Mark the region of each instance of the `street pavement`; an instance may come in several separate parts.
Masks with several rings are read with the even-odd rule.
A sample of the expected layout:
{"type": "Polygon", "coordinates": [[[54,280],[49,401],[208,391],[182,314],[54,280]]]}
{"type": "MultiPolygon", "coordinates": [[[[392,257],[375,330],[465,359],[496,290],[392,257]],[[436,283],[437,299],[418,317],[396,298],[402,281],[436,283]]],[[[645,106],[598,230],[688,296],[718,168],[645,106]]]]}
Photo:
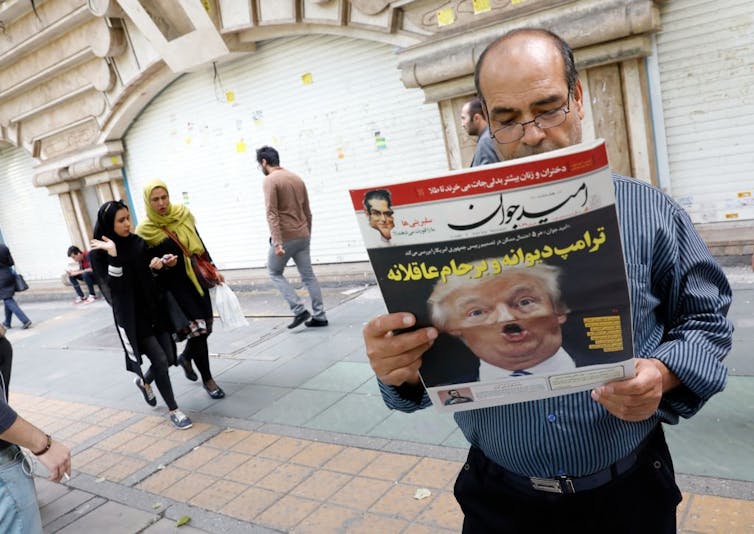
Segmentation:
{"type": "MultiPolygon", "coordinates": [[[[367,320],[385,310],[371,271],[366,263],[316,267],[324,289],[330,327],[286,329],[290,314],[281,298],[272,290],[262,269],[225,272],[240,301],[250,325],[226,332],[219,321],[210,341],[212,371],[228,397],[212,401],[199,384],[187,381],[178,367],[170,370],[178,404],[195,422],[192,429],[179,432],[167,421],[167,410],[159,395],[157,407],[146,406],[124,367],[122,350],[112,324],[111,310],[104,301],[72,305],[73,292],[56,281],[31,282],[32,289],[16,296],[34,324],[29,330],[10,329],[8,335],[15,349],[10,402],[18,412],[72,448],[73,472],[71,480],[59,485],[46,480],[44,467],[36,463],[36,483],[46,532],[82,533],[247,532],[395,532],[425,533],[459,532],[463,518],[451,494],[454,480],[465,456],[467,443],[450,416],[430,409],[414,414],[395,413],[384,406],[363,349],[361,330],[367,320]]],[[[736,326],[734,348],[727,362],[732,374],[727,388],[695,417],[666,429],[684,499],[678,513],[680,533],[754,533],[754,358],[754,274],[747,265],[726,268],[736,294],[730,317],[736,326]]]]}

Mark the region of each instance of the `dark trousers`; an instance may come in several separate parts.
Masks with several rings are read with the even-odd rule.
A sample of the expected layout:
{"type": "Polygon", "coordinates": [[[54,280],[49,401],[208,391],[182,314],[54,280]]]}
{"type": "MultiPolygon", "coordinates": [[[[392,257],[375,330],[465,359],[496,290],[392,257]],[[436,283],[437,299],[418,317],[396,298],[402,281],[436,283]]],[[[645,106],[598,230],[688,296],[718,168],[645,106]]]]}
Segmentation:
{"type": "Polygon", "coordinates": [[[94,285],[94,277],[92,272],[85,271],[81,274],[73,276],[69,276],[69,280],[76,293],[79,297],[83,299],[84,295],[79,283],[80,281],[84,281],[86,284],[90,295],[94,296],[96,295],[94,285]]]}
{"type": "Polygon", "coordinates": [[[177,409],[177,405],[171,383],[168,371],[168,354],[171,349],[172,341],[169,334],[165,333],[161,333],[156,336],[152,336],[139,340],[140,346],[151,363],[150,367],[144,375],[144,381],[148,384],[155,383],[166,404],[171,411],[177,409]]]}
{"type": "Polygon", "coordinates": [[[596,489],[570,494],[554,494],[535,490],[521,491],[518,486],[512,487],[506,478],[510,479],[508,472],[490,460],[476,446],[472,448],[455,484],[455,495],[465,515],[463,529],[464,534],[495,533],[531,533],[535,532],[637,534],[651,533],[674,534],[676,530],[676,508],[681,500],[681,494],[675,482],[672,462],[661,427],[659,425],[642,450],[634,467],[619,477],[596,489]]]}

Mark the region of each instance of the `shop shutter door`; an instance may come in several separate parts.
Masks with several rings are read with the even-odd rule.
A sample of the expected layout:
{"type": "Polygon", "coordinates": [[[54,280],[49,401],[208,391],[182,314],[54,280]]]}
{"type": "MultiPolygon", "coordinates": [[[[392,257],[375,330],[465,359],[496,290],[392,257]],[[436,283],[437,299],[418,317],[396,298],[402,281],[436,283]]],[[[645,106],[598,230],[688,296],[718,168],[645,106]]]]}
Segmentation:
{"type": "Polygon", "coordinates": [[[302,176],[308,187],[313,214],[312,258],[315,264],[363,260],[367,258],[350,203],[347,189],[416,178],[448,170],[439,114],[434,104],[424,104],[421,90],[407,90],[400,81],[395,55],[390,46],[367,41],[329,36],[303,36],[260,43],[256,52],[232,63],[182,77],[156,98],[131,126],[125,138],[128,185],[139,217],[143,217],[142,186],[156,176],[168,182],[173,199],[187,202],[196,217],[201,234],[220,268],[260,267],[266,262],[268,232],[261,187],[263,175],[257,168],[254,150],[265,143],[279,149],[282,166],[302,176]]]}
{"type": "Polygon", "coordinates": [[[713,5],[703,0],[673,0],[661,6],[662,32],[657,35],[658,57],[671,179],[671,194],[687,209],[696,223],[754,218],[754,180],[751,175],[754,164],[754,89],[754,53],[754,13],[751,0],[721,0],[713,5]]]}
{"type": "Polygon", "coordinates": [[[0,150],[0,229],[4,240],[11,250],[18,269],[28,281],[60,277],[68,263],[66,251],[70,243],[60,204],[57,195],[50,196],[46,188],[37,188],[32,185],[32,173],[33,159],[25,150],[11,147],[0,150]]]}

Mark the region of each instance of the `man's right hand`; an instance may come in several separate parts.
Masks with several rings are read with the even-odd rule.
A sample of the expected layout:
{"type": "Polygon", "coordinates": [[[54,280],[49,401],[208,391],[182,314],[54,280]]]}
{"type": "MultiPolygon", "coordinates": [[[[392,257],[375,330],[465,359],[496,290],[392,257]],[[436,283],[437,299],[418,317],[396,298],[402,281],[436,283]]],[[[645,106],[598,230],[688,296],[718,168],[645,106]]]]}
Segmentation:
{"type": "Polygon", "coordinates": [[[416,318],[410,313],[393,313],[376,317],[367,323],[363,331],[363,335],[370,363],[378,379],[386,385],[399,386],[405,383],[416,384],[420,382],[419,373],[423,353],[429,349],[439,333],[432,327],[427,327],[395,335],[393,331],[413,326],[416,318]]]}

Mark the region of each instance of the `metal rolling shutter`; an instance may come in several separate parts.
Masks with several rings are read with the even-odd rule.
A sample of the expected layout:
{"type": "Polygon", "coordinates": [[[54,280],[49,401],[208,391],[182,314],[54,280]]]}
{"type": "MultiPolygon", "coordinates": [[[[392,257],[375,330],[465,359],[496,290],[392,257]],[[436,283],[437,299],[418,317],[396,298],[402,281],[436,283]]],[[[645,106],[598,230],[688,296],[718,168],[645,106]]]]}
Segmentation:
{"type": "Polygon", "coordinates": [[[188,201],[207,246],[221,268],[261,267],[266,261],[268,231],[261,188],[262,174],[257,168],[254,149],[266,143],[275,146],[281,154],[281,166],[301,175],[308,187],[314,219],[312,257],[314,263],[359,261],[367,259],[349,199],[347,189],[406,179],[413,179],[448,170],[440,118],[435,104],[424,104],[421,90],[407,90],[400,81],[394,54],[390,46],[367,41],[321,35],[280,39],[262,43],[255,53],[231,63],[219,65],[217,78],[211,69],[181,77],[156,98],[134,122],[125,137],[128,185],[136,204],[137,216],[143,217],[142,186],[155,176],[166,180],[175,201],[188,201]]]}
{"type": "Polygon", "coordinates": [[[25,150],[17,148],[0,149],[0,229],[4,240],[12,252],[18,271],[22,273],[28,281],[60,277],[68,263],[66,251],[70,244],[67,229],[57,195],[50,196],[46,188],[37,188],[32,185],[32,174],[33,159],[25,150]]]}
{"type": "Polygon", "coordinates": [[[732,220],[754,219],[754,180],[751,175],[754,164],[754,89],[754,53],[754,13],[751,0],[721,0],[713,5],[704,0],[674,0],[661,5],[662,32],[657,35],[658,58],[671,180],[671,192],[697,223],[732,220]]]}

